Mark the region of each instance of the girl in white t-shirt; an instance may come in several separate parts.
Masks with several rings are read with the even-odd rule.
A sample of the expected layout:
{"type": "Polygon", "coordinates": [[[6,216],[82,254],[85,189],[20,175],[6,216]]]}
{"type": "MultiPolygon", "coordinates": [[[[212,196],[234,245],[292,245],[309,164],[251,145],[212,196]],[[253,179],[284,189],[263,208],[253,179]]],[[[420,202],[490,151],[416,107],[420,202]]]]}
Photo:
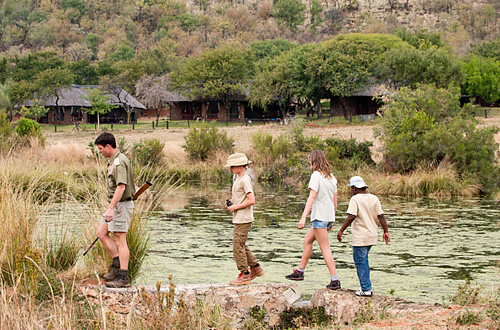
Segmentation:
{"type": "Polygon", "coordinates": [[[332,227],[335,217],[335,212],[337,208],[337,181],[331,172],[329,164],[323,152],[321,151],[314,151],[308,157],[310,164],[312,174],[308,186],[310,193],[308,198],[301,218],[298,224],[299,229],[304,228],[307,215],[311,212],[312,226],[307,233],[304,239],[304,245],[303,252],[300,264],[298,268],[294,270],[292,274],[286,276],[287,279],[299,281],[304,279],[304,271],[308,261],[311,257],[314,240],[318,242],[331,277],[330,282],[325,288],[335,290],[341,288],[340,281],[336,271],[335,262],[331,250],[328,238],[328,232],[332,227]]]}

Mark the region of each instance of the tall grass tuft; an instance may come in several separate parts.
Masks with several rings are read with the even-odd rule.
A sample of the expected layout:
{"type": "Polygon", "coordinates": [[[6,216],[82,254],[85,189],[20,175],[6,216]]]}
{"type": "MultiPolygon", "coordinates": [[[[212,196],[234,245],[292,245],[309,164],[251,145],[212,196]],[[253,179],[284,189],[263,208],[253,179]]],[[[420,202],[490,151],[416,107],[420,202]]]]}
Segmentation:
{"type": "Polygon", "coordinates": [[[468,177],[459,175],[452,163],[442,162],[439,166],[435,167],[429,166],[421,166],[409,174],[403,175],[398,175],[394,178],[384,178],[373,183],[370,188],[373,193],[383,195],[396,195],[412,197],[425,196],[443,197],[450,196],[469,196],[478,195],[481,191],[481,183],[473,176],[468,177]]]}

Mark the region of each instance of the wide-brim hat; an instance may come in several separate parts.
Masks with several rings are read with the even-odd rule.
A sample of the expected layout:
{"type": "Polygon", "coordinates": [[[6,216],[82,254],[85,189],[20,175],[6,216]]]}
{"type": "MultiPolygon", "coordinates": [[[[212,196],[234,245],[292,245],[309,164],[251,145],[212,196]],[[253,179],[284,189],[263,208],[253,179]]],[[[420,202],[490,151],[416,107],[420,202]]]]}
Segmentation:
{"type": "Polygon", "coordinates": [[[228,158],[227,163],[224,167],[238,166],[245,166],[251,163],[253,163],[252,162],[248,160],[247,156],[243,153],[233,153],[235,154],[231,154],[228,158]]]}
{"type": "Polygon", "coordinates": [[[368,187],[365,183],[364,179],[362,177],[358,176],[355,176],[350,179],[350,183],[348,185],[349,187],[354,186],[354,187],[362,189],[363,188],[368,188],[368,187]]]}

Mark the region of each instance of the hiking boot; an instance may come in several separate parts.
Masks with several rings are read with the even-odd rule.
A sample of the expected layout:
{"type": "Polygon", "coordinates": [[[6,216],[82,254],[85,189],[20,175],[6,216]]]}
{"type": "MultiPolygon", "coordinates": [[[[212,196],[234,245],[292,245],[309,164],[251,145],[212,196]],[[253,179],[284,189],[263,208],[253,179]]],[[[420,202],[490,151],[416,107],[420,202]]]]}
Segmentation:
{"type": "Polygon", "coordinates": [[[250,267],[250,280],[254,280],[257,277],[263,276],[265,273],[261,266],[260,265],[256,267],[250,267]]]}
{"type": "Polygon", "coordinates": [[[110,272],[106,274],[101,276],[104,280],[109,281],[110,281],[116,278],[118,274],[120,269],[115,267],[112,267],[110,272]]]}
{"type": "Polygon", "coordinates": [[[251,284],[251,279],[250,274],[246,274],[240,273],[238,277],[230,282],[230,285],[244,285],[251,284]]]}
{"type": "Polygon", "coordinates": [[[337,290],[341,288],[341,285],[340,280],[331,280],[330,284],[327,285],[326,288],[332,290],[337,290]]]}
{"type": "Polygon", "coordinates": [[[121,288],[130,287],[130,281],[128,275],[128,270],[119,270],[115,280],[110,282],[105,283],[106,286],[112,288],[121,288]]]}
{"type": "Polygon", "coordinates": [[[355,292],[356,295],[358,296],[367,297],[371,297],[373,296],[373,292],[371,290],[369,291],[364,291],[360,289],[360,290],[355,292]]]}
{"type": "Polygon", "coordinates": [[[292,274],[285,276],[286,279],[296,281],[300,281],[304,280],[304,272],[301,272],[296,269],[295,269],[292,274]]]}

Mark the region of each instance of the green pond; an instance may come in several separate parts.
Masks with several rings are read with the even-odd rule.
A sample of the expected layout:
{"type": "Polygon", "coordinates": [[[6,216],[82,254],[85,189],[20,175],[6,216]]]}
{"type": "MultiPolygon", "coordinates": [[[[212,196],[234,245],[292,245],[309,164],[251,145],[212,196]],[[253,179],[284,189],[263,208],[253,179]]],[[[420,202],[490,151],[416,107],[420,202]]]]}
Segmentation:
{"type": "MultiPolygon", "coordinates": [[[[487,292],[496,291],[500,282],[500,275],[497,263],[500,259],[499,238],[499,224],[500,212],[498,202],[486,199],[475,199],[441,200],[426,198],[407,199],[382,196],[381,201],[388,222],[391,241],[388,245],[381,242],[371,250],[369,258],[373,288],[376,294],[387,295],[391,293],[400,298],[429,303],[447,302],[450,295],[454,294],[466,278],[481,284],[487,292]]],[[[175,284],[218,283],[228,282],[238,275],[232,253],[232,217],[223,206],[225,199],[230,197],[230,186],[217,189],[195,187],[179,189],[164,202],[164,210],[150,219],[151,233],[151,248],[138,284],[156,284],[158,280],[167,285],[169,273],[173,275],[173,280],[175,284]]],[[[247,242],[266,272],[264,276],[256,279],[253,283],[275,283],[288,282],[284,277],[299,264],[302,250],[302,241],[306,231],[296,227],[308,195],[292,193],[284,188],[265,188],[259,185],[256,189],[255,221],[247,242]]],[[[358,289],[359,284],[352,258],[350,229],[346,230],[343,243],[337,242],[336,233],[344,221],[349,197],[341,195],[335,224],[330,234],[330,242],[343,288],[358,289]]],[[[298,283],[304,296],[309,297],[315,290],[323,288],[329,283],[329,274],[318,246],[315,242],[313,255],[307,267],[304,281],[298,283]]]]}

